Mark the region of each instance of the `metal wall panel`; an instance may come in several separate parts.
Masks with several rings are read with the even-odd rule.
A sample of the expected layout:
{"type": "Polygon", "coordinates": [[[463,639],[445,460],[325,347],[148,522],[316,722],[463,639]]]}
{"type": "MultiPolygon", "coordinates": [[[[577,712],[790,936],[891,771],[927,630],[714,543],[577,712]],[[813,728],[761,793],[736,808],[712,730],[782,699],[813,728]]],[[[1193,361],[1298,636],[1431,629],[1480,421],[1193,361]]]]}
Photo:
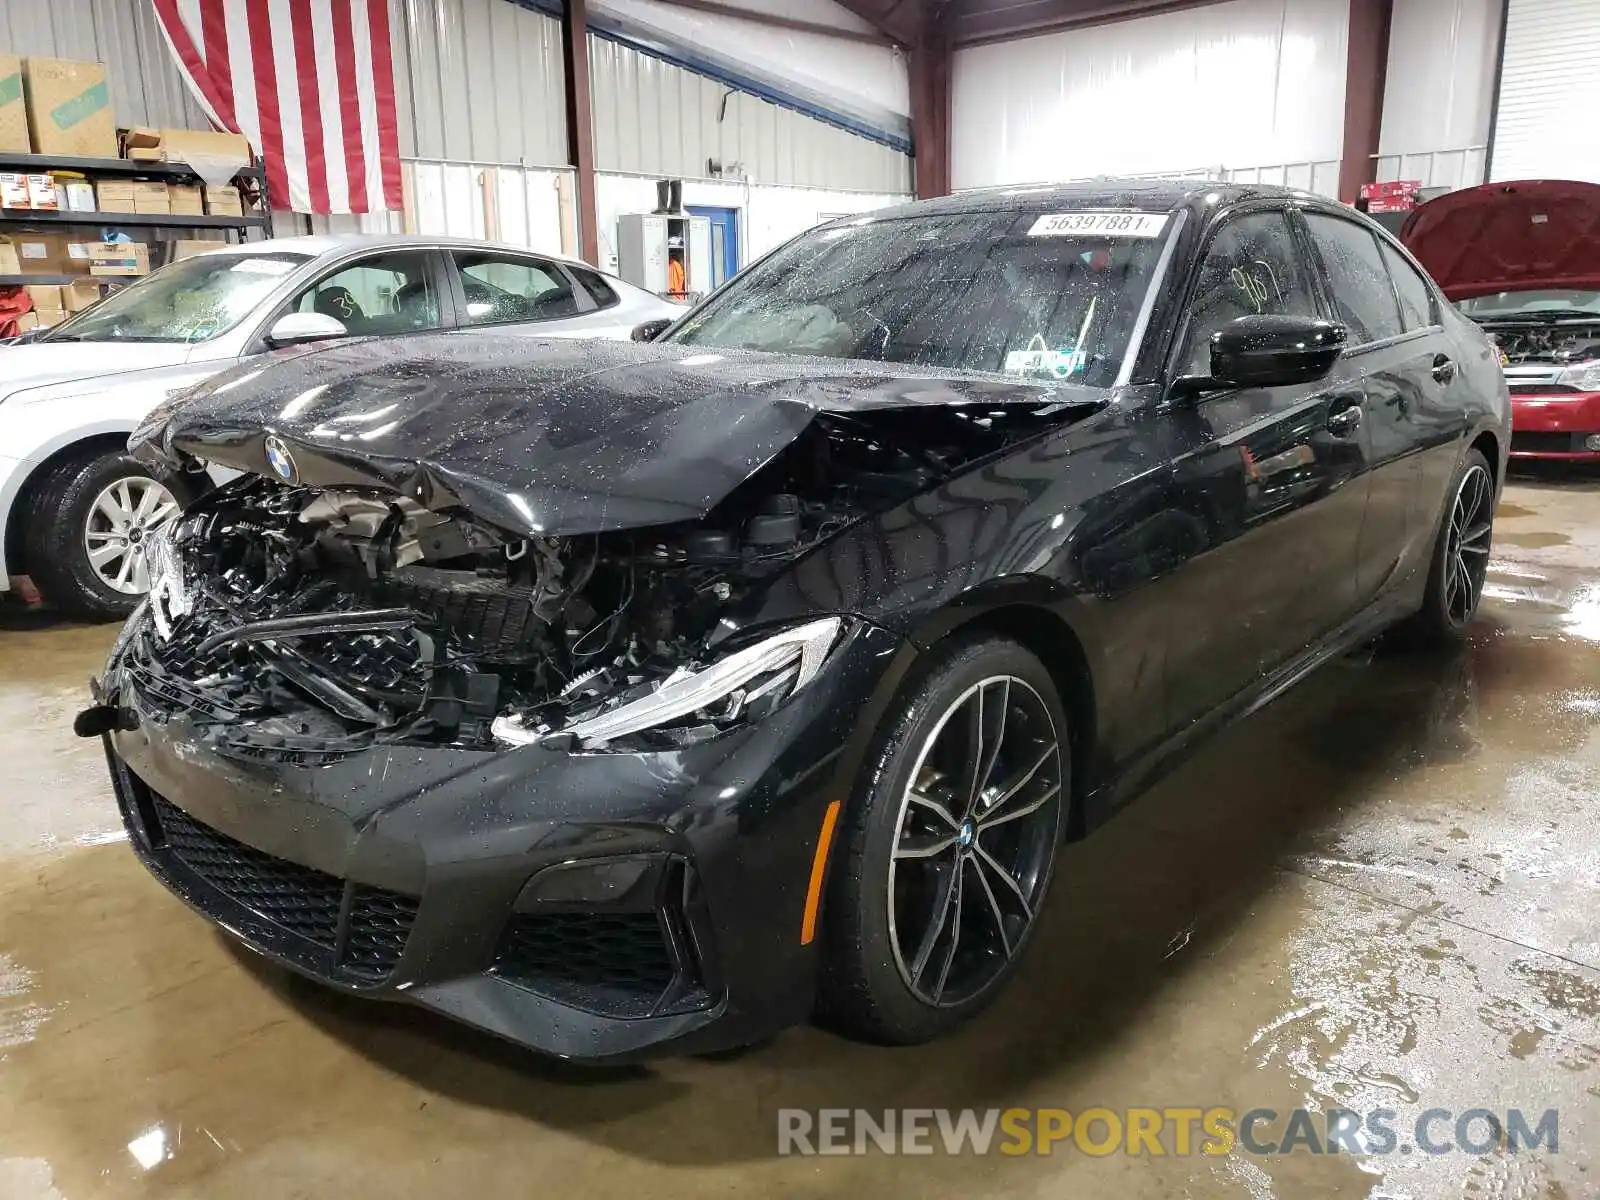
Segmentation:
{"type": "Polygon", "coordinates": [[[596,163],[598,170],[696,178],[709,176],[714,159],[728,176],[745,175],[759,183],[895,194],[911,191],[911,157],[819,120],[744,93],[707,76],[691,72],[606,38],[591,37],[589,45],[596,163]]]}
{"type": "Polygon", "coordinates": [[[1600,132],[1593,117],[1600,103],[1600,76],[1595,67],[1600,58],[1600,4],[1593,0],[1511,0],[1507,6],[1498,108],[1490,149],[1490,181],[1549,178],[1600,182],[1600,132]]]}
{"type": "Polygon", "coordinates": [[[421,158],[503,164],[560,165],[567,160],[560,22],[508,0],[391,0],[395,4],[394,43],[402,154],[421,158]]]}
{"type": "Polygon", "coordinates": [[[0,0],[0,50],[22,55],[105,62],[114,116],[118,124],[210,129],[203,111],[194,101],[172,61],[148,0],[0,0]]]}
{"type": "Polygon", "coordinates": [[[1392,16],[1377,170],[1379,180],[1421,179],[1425,186],[1465,187],[1482,182],[1504,0],[1395,0],[1392,16]]]}
{"type": "Polygon", "coordinates": [[[1157,171],[1176,163],[1266,164],[1315,162],[1339,156],[1342,146],[1349,0],[1229,0],[1215,5],[958,50],[953,67],[952,170],[956,188],[1157,171]]]}

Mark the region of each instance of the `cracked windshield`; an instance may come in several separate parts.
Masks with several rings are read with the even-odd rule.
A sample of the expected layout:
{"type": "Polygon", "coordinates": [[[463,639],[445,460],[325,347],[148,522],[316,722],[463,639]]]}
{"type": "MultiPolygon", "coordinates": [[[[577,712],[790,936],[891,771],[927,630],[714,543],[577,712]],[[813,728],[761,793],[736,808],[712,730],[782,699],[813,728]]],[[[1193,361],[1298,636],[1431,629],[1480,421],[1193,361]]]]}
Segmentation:
{"type": "Polygon", "coordinates": [[[1065,380],[1103,388],[1115,382],[1159,255],[1166,217],[1142,213],[1070,213],[1039,216],[1006,212],[860,221],[807,234],[751,269],[667,339],[685,345],[777,351],[999,373],[1036,380],[1065,380]]]}

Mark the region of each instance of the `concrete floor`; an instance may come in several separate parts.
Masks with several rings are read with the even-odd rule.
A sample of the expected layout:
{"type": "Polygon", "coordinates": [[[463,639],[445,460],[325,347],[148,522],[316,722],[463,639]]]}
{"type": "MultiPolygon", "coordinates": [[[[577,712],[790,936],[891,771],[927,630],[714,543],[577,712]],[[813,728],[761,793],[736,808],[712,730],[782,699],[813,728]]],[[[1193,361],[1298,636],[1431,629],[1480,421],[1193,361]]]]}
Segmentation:
{"type": "Polygon", "coordinates": [[[599,1075],[559,1068],[405,1008],[357,1003],[294,980],[234,949],[144,874],[122,842],[97,746],[75,740],[67,727],[114,631],[0,621],[0,1198],[578,1195],[593,1198],[725,1194],[1071,1197],[1588,1197],[1600,1186],[1600,828],[1595,770],[1600,750],[1600,484],[1547,480],[1513,484],[1502,508],[1490,592],[1468,651],[1447,660],[1358,655],[1333,666],[1223,738],[1088,842],[1067,851],[1029,967],[986,1017],[943,1044],[905,1051],[858,1047],[806,1028],[741,1056],[599,1075]],[[1558,1154],[1096,1158],[1066,1148],[1049,1157],[776,1158],[778,1107],[1008,1106],[1271,1106],[1561,1110],[1558,1154]]]}

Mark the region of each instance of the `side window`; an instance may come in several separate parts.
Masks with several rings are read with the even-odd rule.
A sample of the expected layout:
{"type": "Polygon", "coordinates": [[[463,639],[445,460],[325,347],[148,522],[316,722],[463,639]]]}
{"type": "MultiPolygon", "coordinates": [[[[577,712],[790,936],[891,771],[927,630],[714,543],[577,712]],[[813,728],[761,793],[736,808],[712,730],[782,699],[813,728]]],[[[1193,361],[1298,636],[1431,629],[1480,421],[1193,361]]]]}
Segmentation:
{"type": "Polygon", "coordinates": [[[1209,373],[1209,338],[1233,319],[1254,314],[1318,316],[1316,302],[1286,214],[1281,211],[1248,214],[1227,220],[1211,238],[1200,271],[1179,373],[1201,375],[1209,373]]]}
{"type": "Polygon", "coordinates": [[[1382,256],[1398,293],[1404,327],[1408,331],[1429,327],[1437,322],[1434,297],[1431,288],[1412,264],[1386,243],[1380,242],[1382,256]]]}
{"type": "Polygon", "coordinates": [[[1336,316],[1348,329],[1348,344],[1354,346],[1398,335],[1403,329],[1393,287],[1379,251],[1377,238],[1370,230],[1354,222],[1317,213],[1306,213],[1306,219],[1326,269],[1336,316]]]}
{"type": "Polygon", "coordinates": [[[462,325],[479,325],[509,322],[550,320],[577,315],[581,307],[570,280],[559,268],[539,260],[489,253],[457,251],[454,256],[459,270],[466,303],[462,325]]]}
{"type": "Polygon", "coordinates": [[[595,302],[597,308],[607,308],[620,303],[620,296],[601,275],[593,271],[569,265],[568,269],[595,302]]]}
{"type": "Polygon", "coordinates": [[[315,283],[294,301],[296,311],[321,313],[339,319],[353,336],[388,335],[440,327],[438,299],[426,252],[408,251],[373,256],[339,270],[315,283]]]}

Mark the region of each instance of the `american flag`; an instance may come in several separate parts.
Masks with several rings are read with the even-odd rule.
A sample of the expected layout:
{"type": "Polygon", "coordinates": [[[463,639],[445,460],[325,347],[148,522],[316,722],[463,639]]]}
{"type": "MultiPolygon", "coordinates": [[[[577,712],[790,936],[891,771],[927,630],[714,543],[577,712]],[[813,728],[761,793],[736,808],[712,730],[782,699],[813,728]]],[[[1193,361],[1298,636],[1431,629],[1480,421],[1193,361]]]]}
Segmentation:
{"type": "Polygon", "coordinates": [[[388,0],[152,0],[160,26],[192,91],[218,128],[244,135],[265,162],[271,206],[306,213],[339,214],[374,212],[403,206],[388,0]]]}

